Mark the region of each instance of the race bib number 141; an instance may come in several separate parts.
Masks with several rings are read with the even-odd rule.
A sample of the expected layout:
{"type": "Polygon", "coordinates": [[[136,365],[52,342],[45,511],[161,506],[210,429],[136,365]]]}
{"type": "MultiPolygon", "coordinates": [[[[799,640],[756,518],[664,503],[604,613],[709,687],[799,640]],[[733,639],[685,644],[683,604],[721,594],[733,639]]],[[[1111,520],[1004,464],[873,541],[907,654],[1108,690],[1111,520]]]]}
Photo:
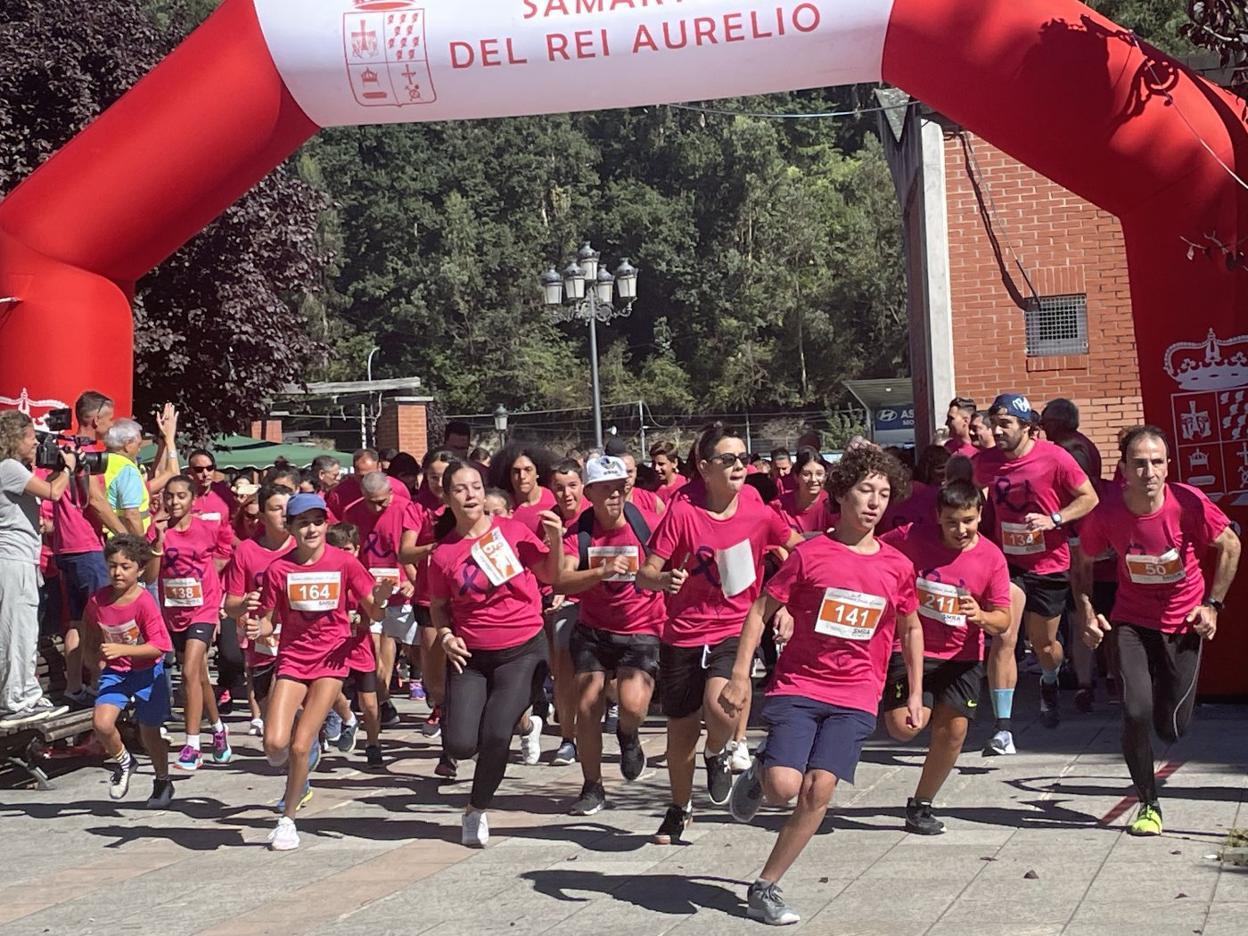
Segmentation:
{"type": "Polygon", "coordinates": [[[829,636],[834,636],[857,641],[869,641],[874,635],[886,606],[886,599],[879,596],[837,588],[827,588],[825,592],[815,623],[816,632],[829,636]]]}

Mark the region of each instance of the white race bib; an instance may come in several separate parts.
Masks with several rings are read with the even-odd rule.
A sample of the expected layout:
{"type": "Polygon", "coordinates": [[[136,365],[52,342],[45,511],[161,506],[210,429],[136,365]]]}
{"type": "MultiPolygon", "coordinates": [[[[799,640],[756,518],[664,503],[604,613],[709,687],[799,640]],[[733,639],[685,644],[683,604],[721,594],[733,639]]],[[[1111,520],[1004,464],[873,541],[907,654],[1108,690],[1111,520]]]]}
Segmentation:
{"type": "Polygon", "coordinates": [[[920,616],[949,627],[963,628],[967,626],[966,616],[959,611],[959,591],[957,587],[946,583],[931,581],[920,577],[915,581],[919,602],[918,612],[920,616]]]}
{"type": "Polygon", "coordinates": [[[214,512],[203,512],[198,515],[200,520],[212,522],[221,522],[222,516],[220,512],[212,511],[214,512]]]}
{"type": "Polygon", "coordinates": [[[376,583],[380,583],[384,581],[391,581],[396,591],[400,584],[400,570],[397,568],[370,568],[369,571],[376,583]]]}
{"type": "Polygon", "coordinates": [[[834,587],[826,589],[814,626],[817,633],[858,641],[869,641],[874,635],[887,603],[884,597],[834,587]]]}
{"type": "Polygon", "coordinates": [[[274,633],[267,637],[260,638],[254,642],[254,649],[257,654],[274,657],[278,656],[280,626],[275,625],[274,633]]]}
{"type": "Polygon", "coordinates": [[[522,573],[523,569],[514,551],[500,529],[495,528],[475,542],[471,549],[471,556],[478,566],[482,569],[493,586],[498,587],[522,573]]]}
{"type": "Polygon", "coordinates": [[[716,562],[721,582],[721,587],[725,597],[731,598],[744,592],[752,586],[756,579],[756,566],[751,542],[747,539],[725,550],[716,550],[715,554],[716,562]]]}
{"type": "Polygon", "coordinates": [[[110,643],[123,644],[130,646],[137,646],[143,642],[140,629],[136,621],[132,620],[119,625],[109,625],[101,624],[100,627],[106,642],[110,643]]]}
{"type": "Polygon", "coordinates": [[[1025,524],[1005,522],[1001,521],[1002,551],[1008,555],[1033,555],[1045,553],[1046,549],[1044,532],[1039,530],[1032,530],[1025,524]]]}
{"type": "Polygon", "coordinates": [[[190,608],[199,607],[204,604],[203,586],[200,580],[192,578],[167,578],[162,580],[163,603],[165,607],[180,608],[190,608]]]}
{"type": "Polygon", "coordinates": [[[318,572],[292,572],[287,574],[286,590],[289,607],[293,610],[309,612],[323,612],[337,610],[341,599],[342,580],[340,571],[320,571],[318,572]]]}
{"type": "Polygon", "coordinates": [[[1131,581],[1136,584],[1172,584],[1183,581],[1185,577],[1184,563],[1177,549],[1172,549],[1160,556],[1129,554],[1124,557],[1131,581]]]}
{"type": "Polygon", "coordinates": [[[619,555],[628,561],[629,572],[623,574],[616,574],[603,580],[609,582],[634,582],[639,568],[640,561],[639,548],[633,544],[623,546],[589,546],[588,551],[588,560],[590,569],[600,568],[619,555]]]}

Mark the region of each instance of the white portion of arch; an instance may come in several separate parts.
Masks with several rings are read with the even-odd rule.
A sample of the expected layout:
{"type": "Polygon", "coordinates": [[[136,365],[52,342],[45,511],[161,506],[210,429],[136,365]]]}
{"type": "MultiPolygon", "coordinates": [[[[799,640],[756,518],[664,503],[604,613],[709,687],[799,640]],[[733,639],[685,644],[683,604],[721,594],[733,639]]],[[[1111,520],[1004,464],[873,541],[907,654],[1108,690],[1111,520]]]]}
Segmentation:
{"type": "Polygon", "coordinates": [[[615,108],[879,80],[883,47],[893,0],[255,0],[259,21],[277,67],[291,93],[310,118],[320,126],[478,118],[615,108]]]}

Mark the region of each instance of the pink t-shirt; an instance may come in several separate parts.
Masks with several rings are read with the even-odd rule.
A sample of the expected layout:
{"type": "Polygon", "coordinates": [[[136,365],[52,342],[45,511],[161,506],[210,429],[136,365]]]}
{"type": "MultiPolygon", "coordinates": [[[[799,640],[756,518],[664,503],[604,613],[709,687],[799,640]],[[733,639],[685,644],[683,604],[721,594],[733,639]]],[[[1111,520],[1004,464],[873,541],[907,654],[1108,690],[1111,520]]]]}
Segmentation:
{"type": "Polygon", "coordinates": [[[896,548],[910,559],[916,570],[916,590],[919,601],[918,612],[924,635],[924,656],[933,659],[979,660],[983,657],[984,634],[981,628],[970,623],[958,611],[958,591],[967,591],[983,609],[990,611],[1008,607],[1010,599],[1010,581],[1007,563],[999,548],[984,536],[978,536],[975,544],[966,550],[952,549],[944,543],[940,527],[935,524],[913,524],[898,528],[885,534],[880,540],[896,548]]]}
{"type": "Polygon", "coordinates": [[[71,555],[101,551],[102,547],[99,530],[85,515],[89,502],[86,484],[102,483],[102,476],[75,475],[60,499],[52,503],[52,518],[54,526],[52,538],[52,547],[54,555],[71,555]]]}
{"type": "MultiPolygon", "coordinates": [[[[661,592],[642,589],[633,579],[617,581],[604,581],[577,596],[580,602],[579,623],[588,628],[623,634],[659,635],[666,617],[665,603],[661,592]]],[[[604,531],[595,520],[589,543],[589,564],[592,569],[615,555],[625,555],[634,573],[646,560],[646,545],[640,542],[627,522],[617,529],[604,531]]],[[[572,530],[564,539],[564,554],[579,559],[579,534],[574,524],[572,530]]],[[[646,516],[647,524],[654,530],[653,516],[646,516]]]]}
{"type": "MultiPolygon", "coordinates": [[[[433,544],[436,525],[447,509],[447,504],[434,500],[436,507],[430,509],[417,502],[414,506],[413,523],[416,517],[421,518],[415,545],[422,546],[433,544]]],[[[428,556],[415,567],[417,572],[414,586],[413,605],[428,608],[430,604],[429,591],[429,558],[428,556]]]]}
{"type": "MultiPolygon", "coordinates": [[[[269,568],[275,561],[288,555],[294,548],[294,540],[288,537],[287,543],[277,550],[271,550],[265,547],[258,537],[240,542],[223,574],[223,592],[228,597],[241,597],[253,591],[261,591],[269,568]]],[[[253,643],[240,635],[240,643],[246,651],[247,665],[254,667],[267,666],[274,662],[277,652],[277,637],[274,635],[253,643]]]]}
{"type": "Polygon", "coordinates": [[[1087,482],[1088,478],[1071,455],[1057,445],[1037,439],[1028,453],[1021,458],[1007,459],[1000,448],[983,450],[973,459],[975,484],[986,488],[994,509],[993,538],[1003,550],[1011,566],[1038,574],[1060,573],[1069,570],[1070,562],[1066,531],[1060,529],[1041,532],[1027,530],[1025,519],[1027,514],[1036,513],[1048,516],[1072,502],[1074,490],[1087,482]]]}
{"type": "MultiPolygon", "coordinates": [[[[397,582],[404,583],[408,581],[408,576],[399,555],[404,529],[418,530],[418,540],[427,516],[425,511],[410,500],[401,500],[396,497],[380,514],[373,511],[367,502],[362,500],[348,508],[345,519],[359,528],[361,544],[359,559],[376,579],[397,576],[397,582]]],[[[411,601],[397,591],[389,599],[389,607],[402,607],[411,601]]]]}
{"type": "Polygon", "coordinates": [[[891,498],[888,506],[876,529],[878,535],[909,524],[937,525],[939,486],[914,481],[911,485],[910,496],[904,500],[895,500],[891,498]]]}
{"type": "MultiPolygon", "coordinates": [[[[336,517],[345,519],[347,510],[363,497],[359,476],[352,474],[345,477],[324,498],[330,512],[336,517]]],[[[404,483],[397,478],[388,475],[388,482],[396,498],[404,500],[411,500],[411,494],[404,483]]]]}
{"type": "Polygon", "coordinates": [[[216,542],[216,558],[228,560],[232,554],[235,543],[235,538],[232,526],[232,503],[216,490],[215,485],[205,493],[196,492],[191,508],[192,515],[211,526],[216,542]]]}
{"type": "MultiPolygon", "coordinates": [[[[166,653],[173,649],[170,636],[155,600],[146,589],[141,589],[135,600],[123,605],[116,604],[112,587],[105,587],[92,595],[88,600],[84,613],[84,621],[97,626],[101,632],[101,643],[113,643],[137,646],[148,644],[166,653]]],[[[105,664],[109,670],[122,673],[153,668],[161,657],[138,660],[129,657],[120,657],[105,664]]]]}
{"type": "Polygon", "coordinates": [[[1227,516],[1198,489],[1179,483],[1167,483],[1164,503],[1159,511],[1139,517],[1131,512],[1123,499],[1121,487],[1111,487],[1104,492],[1104,499],[1093,512],[1079,522],[1080,546],[1093,557],[1112,547],[1117,555],[1118,589],[1111,619],[1171,633],[1189,630],[1186,618],[1205,598],[1205,582],[1200,563],[1208,547],[1230,525],[1227,516]]]}
{"type": "Polygon", "coordinates": [[[861,555],[826,535],[802,542],[766,586],[766,593],[786,606],[794,619],[794,635],[779,658],[768,695],[797,696],[871,713],[877,710],[892,649],[897,616],[913,613],[917,607],[914,566],[901,552],[883,543],[874,555],[861,555]]]}
{"type": "MultiPolygon", "coordinates": [[[[161,604],[166,624],[171,632],[180,633],[196,623],[218,624],[223,597],[220,580],[214,562],[218,555],[218,526],[192,515],[189,527],[183,531],[171,525],[165,531],[159,578],[161,604]]],[[[153,522],[147,533],[148,542],[155,542],[158,527],[153,522]]]]}
{"type": "Polygon", "coordinates": [[[713,645],[739,635],[749,610],[762,588],[764,551],[770,546],[785,546],[793,533],[778,513],[765,506],[754,488],[745,486],[738,497],[736,512],[728,519],[715,519],[702,507],[682,496],[674,500],[651,538],[650,551],[677,568],[685,568],[690,575],[678,592],[667,597],[668,617],[662,641],[680,647],[713,645]]]}
{"type": "Polygon", "coordinates": [[[796,491],[799,484],[799,478],[797,474],[791,471],[788,475],[780,477],[774,479],[778,490],[781,496],[796,491]]]}
{"type": "Polygon", "coordinates": [[[659,517],[664,504],[658,493],[634,486],[631,493],[631,502],[649,516],[659,517]]]}
{"type": "Polygon", "coordinates": [[[780,496],[769,504],[792,531],[799,533],[823,532],[832,527],[839,516],[836,512],[833,504],[826,491],[821,491],[811,505],[803,511],[798,507],[796,491],[791,491],[780,496]]]}
{"type": "Polygon", "coordinates": [[[671,484],[666,484],[659,487],[656,493],[658,497],[666,503],[670,503],[673,495],[685,485],[689,482],[683,475],[677,474],[674,478],[671,484]]]}
{"type": "Polygon", "coordinates": [[[963,441],[956,437],[952,437],[944,443],[944,448],[953,456],[963,456],[969,458],[973,458],[979,451],[971,441],[963,441]]]}
{"type": "Polygon", "coordinates": [[[347,674],[349,657],[353,646],[350,612],[373,592],[374,579],[359,561],[345,551],[326,546],[320,560],[305,564],[298,563],[292,553],[273,562],[267,572],[261,598],[260,613],[275,609],[274,621],[281,621],[277,674],[304,681],[327,677],[342,678],[347,674]]]}
{"type": "Polygon", "coordinates": [[[488,533],[478,539],[467,539],[455,529],[431,553],[429,579],[431,598],[446,599],[454,632],[465,641],[470,650],[499,650],[523,645],[543,628],[542,604],[537,579],[531,570],[549,554],[549,548],[523,524],[509,518],[494,517],[488,533]],[[473,554],[476,544],[481,544],[481,552],[488,546],[494,561],[480,560],[473,554]],[[496,585],[490,574],[501,580],[496,585]]]}
{"type": "Polygon", "coordinates": [[[553,492],[546,488],[541,486],[539,500],[534,504],[524,504],[515,508],[512,519],[523,525],[532,533],[540,539],[542,523],[540,516],[541,511],[549,510],[556,511],[556,502],[553,492]]]}

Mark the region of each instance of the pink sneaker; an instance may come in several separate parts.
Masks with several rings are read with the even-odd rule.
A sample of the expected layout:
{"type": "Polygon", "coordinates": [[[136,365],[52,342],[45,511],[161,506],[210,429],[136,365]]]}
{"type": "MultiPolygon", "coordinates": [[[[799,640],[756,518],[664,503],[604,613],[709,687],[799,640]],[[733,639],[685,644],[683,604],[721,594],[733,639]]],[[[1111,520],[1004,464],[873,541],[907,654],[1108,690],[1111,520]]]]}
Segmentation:
{"type": "Polygon", "coordinates": [[[202,765],[203,761],[201,753],[198,749],[190,745],[185,745],[182,749],[174,765],[181,770],[188,772],[193,772],[199,769],[202,765]]]}
{"type": "Polygon", "coordinates": [[[213,731],[213,762],[222,764],[227,763],[232,759],[232,750],[228,741],[228,729],[223,725],[221,732],[213,731]]]}

